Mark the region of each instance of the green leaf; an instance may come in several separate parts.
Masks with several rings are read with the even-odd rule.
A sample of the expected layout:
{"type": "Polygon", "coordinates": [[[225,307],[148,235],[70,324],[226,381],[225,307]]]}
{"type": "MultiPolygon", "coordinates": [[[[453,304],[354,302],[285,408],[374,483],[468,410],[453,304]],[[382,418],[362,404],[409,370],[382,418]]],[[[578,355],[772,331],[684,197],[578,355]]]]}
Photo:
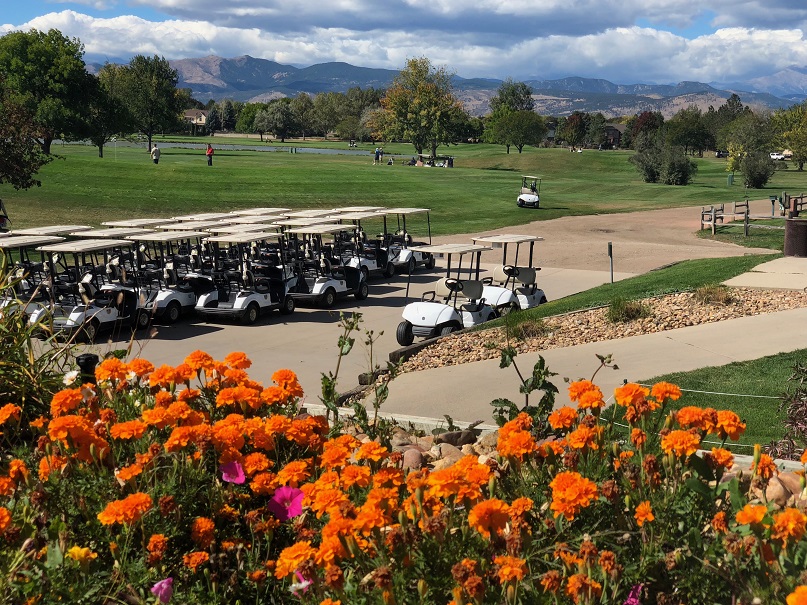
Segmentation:
{"type": "Polygon", "coordinates": [[[739,480],[735,477],[728,484],[728,488],[730,492],[731,496],[732,505],[735,511],[741,510],[745,504],[745,500],[740,492],[739,480]]]}
{"type": "Polygon", "coordinates": [[[58,567],[62,564],[64,559],[63,554],[57,542],[52,542],[48,545],[47,556],[45,566],[51,569],[58,567]]]}
{"type": "Polygon", "coordinates": [[[713,495],[711,489],[705,484],[701,481],[695,478],[690,478],[686,480],[685,485],[693,491],[703,496],[708,499],[712,499],[713,495]]]}
{"type": "Polygon", "coordinates": [[[715,477],[713,471],[705,459],[697,454],[694,454],[689,457],[688,464],[692,468],[703,478],[708,481],[714,481],[715,477]]]}

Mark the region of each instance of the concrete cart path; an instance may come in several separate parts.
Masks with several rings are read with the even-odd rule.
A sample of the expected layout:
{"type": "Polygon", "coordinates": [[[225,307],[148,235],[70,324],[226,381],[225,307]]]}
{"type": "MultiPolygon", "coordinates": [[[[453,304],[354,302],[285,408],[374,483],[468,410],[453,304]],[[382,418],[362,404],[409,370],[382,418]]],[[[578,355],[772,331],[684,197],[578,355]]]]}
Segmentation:
{"type": "MultiPolygon", "coordinates": [[[[529,373],[540,354],[545,358],[550,369],[558,374],[552,379],[560,391],[557,402],[560,406],[569,402],[563,378],[590,378],[599,364],[595,354],[613,354],[618,370],[602,369],[594,379],[608,397],[624,380],[637,381],[672,372],[684,371],[748,360],[807,347],[807,307],[650,334],[535,353],[518,355],[517,362],[522,373],[529,373]]],[[[390,397],[382,409],[385,413],[430,416],[448,414],[454,419],[464,421],[484,420],[489,423],[491,416],[490,400],[502,397],[523,404],[517,375],[512,368],[500,369],[498,359],[403,374],[390,385],[390,397]]]]}
{"type": "Polygon", "coordinates": [[[758,265],[750,271],[724,282],[729,286],[768,289],[807,289],[807,258],[784,257],[758,265]]]}

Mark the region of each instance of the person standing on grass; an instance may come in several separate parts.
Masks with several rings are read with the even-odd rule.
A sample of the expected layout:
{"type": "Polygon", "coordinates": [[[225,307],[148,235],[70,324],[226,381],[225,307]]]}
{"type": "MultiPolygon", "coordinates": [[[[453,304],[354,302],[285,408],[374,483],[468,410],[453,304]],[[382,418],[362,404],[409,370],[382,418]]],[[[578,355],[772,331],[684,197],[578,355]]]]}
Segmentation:
{"type": "Polygon", "coordinates": [[[208,143],[206,151],[207,162],[208,166],[212,166],[214,151],[211,144],[208,143]]]}
{"type": "Polygon", "coordinates": [[[154,164],[158,164],[161,152],[159,148],[158,148],[156,144],[154,144],[151,151],[151,156],[153,160],[154,164]]]}

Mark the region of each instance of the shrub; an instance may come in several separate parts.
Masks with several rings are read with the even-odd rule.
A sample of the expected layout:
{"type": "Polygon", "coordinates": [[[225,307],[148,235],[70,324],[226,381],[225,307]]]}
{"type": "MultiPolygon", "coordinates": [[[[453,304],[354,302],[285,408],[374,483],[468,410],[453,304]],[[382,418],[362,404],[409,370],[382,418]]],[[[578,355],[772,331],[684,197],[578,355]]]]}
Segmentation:
{"type": "Polygon", "coordinates": [[[697,173],[698,166],[695,161],[688,157],[685,153],[683,148],[675,146],[664,148],[661,159],[661,164],[659,170],[659,181],[664,184],[669,185],[686,185],[691,183],[697,173]]]}
{"type": "Polygon", "coordinates": [[[505,325],[508,337],[523,340],[545,336],[551,332],[551,329],[543,319],[539,318],[537,319],[526,319],[514,325],[507,321],[505,325]]]}
{"type": "Polygon", "coordinates": [[[722,285],[707,285],[697,288],[694,292],[694,297],[696,301],[702,304],[723,305],[727,305],[733,302],[733,297],[729,288],[722,285]]]}
{"type": "Polygon", "coordinates": [[[613,323],[623,323],[651,316],[651,309],[640,301],[630,301],[623,298],[614,298],[609,305],[606,316],[608,320],[613,323]]]}
{"type": "Polygon", "coordinates": [[[774,161],[770,159],[769,155],[763,152],[759,151],[748,154],[740,160],[740,171],[743,176],[745,186],[751,188],[759,189],[765,186],[776,171],[776,166],[774,161]]]}

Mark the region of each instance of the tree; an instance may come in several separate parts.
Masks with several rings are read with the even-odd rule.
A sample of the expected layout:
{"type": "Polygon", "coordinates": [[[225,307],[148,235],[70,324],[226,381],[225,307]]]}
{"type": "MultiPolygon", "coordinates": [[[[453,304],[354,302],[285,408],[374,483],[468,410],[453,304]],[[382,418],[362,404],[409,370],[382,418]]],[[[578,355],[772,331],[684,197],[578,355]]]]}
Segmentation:
{"type": "Polygon", "coordinates": [[[767,154],[772,143],[773,135],[772,127],[768,118],[749,112],[743,114],[728,125],[725,129],[725,137],[726,145],[729,155],[727,163],[727,171],[734,172],[740,170],[742,161],[748,155],[758,152],[767,154]]]}
{"type": "Polygon", "coordinates": [[[231,131],[235,129],[236,121],[236,114],[235,107],[232,101],[228,99],[224,99],[220,104],[221,119],[222,125],[222,129],[226,131],[231,131]]]}
{"type": "Polygon", "coordinates": [[[749,188],[759,189],[764,187],[776,171],[775,162],[771,160],[769,154],[764,151],[753,151],[745,154],[740,160],[739,165],[739,170],[744,179],[744,185],[749,188]]]}
{"type": "Polygon", "coordinates": [[[46,154],[50,154],[52,141],[59,136],[74,138],[83,136],[86,125],[86,99],[92,86],[91,76],[87,72],[83,57],[83,47],[78,39],[71,39],[64,36],[58,30],[52,29],[45,33],[34,29],[27,32],[13,32],[0,37],[0,71],[5,77],[6,84],[31,117],[38,133],[39,143],[46,154]]]}
{"type": "Polygon", "coordinates": [[[30,111],[14,97],[4,79],[0,75],[0,184],[9,183],[16,189],[28,189],[42,184],[35,176],[41,167],[52,160],[53,156],[45,153],[41,146],[42,132],[30,111]]]}
{"type": "Polygon", "coordinates": [[[797,165],[799,171],[802,171],[807,160],[807,102],[789,108],[776,111],[771,118],[772,125],[776,132],[776,140],[782,148],[789,149],[793,154],[792,159],[797,165]]]}
{"type": "Polygon", "coordinates": [[[210,135],[214,136],[215,132],[222,130],[222,126],[221,115],[218,104],[213,104],[208,111],[208,115],[206,121],[206,127],[210,135]]]}
{"type": "Polygon", "coordinates": [[[668,138],[671,145],[684,147],[685,153],[698,153],[701,157],[704,151],[714,144],[714,139],[706,125],[701,110],[696,106],[691,106],[677,112],[671,119],[666,122],[668,138]]]}
{"type": "Polygon", "coordinates": [[[314,128],[313,120],[314,108],[313,102],[308,94],[301,93],[291,101],[291,108],[295,116],[295,120],[299,126],[304,140],[307,132],[311,132],[314,128]]]}
{"type": "Polygon", "coordinates": [[[262,142],[264,133],[271,132],[271,119],[266,109],[260,109],[255,115],[252,128],[253,131],[258,132],[262,142]]]}
{"type": "Polygon", "coordinates": [[[515,83],[512,78],[507,78],[499,87],[495,96],[490,101],[491,110],[494,115],[504,109],[511,112],[524,110],[529,111],[534,111],[534,101],[532,97],[532,90],[528,85],[522,82],[515,83]]]}
{"type": "Polygon", "coordinates": [[[597,112],[589,115],[586,131],[585,141],[587,146],[592,147],[601,147],[606,141],[606,132],[605,128],[606,124],[606,120],[602,113],[597,112]]]}
{"type": "Polygon", "coordinates": [[[636,153],[628,159],[634,164],[645,182],[654,183],[658,182],[669,185],[687,185],[692,181],[697,171],[697,164],[687,156],[682,147],[668,144],[666,134],[663,128],[655,131],[640,133],[636,140],[636,153]]]}
{"type": "Polygon", "coordinates": [[[627,146],[639,150],[635,143],[640,139],[640,135],[645,134],[653,133],[659,130],[664,124],[664,120],[663,115],[659,112],[652,112],[646,111],[636,115],[635,120],[631,120],[627,123],[630,127],[627,146]]]}
{"type": "Polygon", "coordinates": [[[397,75],[381,102],[385,115],[384,122],[386,138],[395,138],[410,141],[420,155],[425,147],[430,148],[432,155],[436,155],[438,145],[450,142],[456,133],[451,128],[459,122],[457,116],[464,111],[459,101],[454,97],[450,74],[442,67],[434,69],[428,58],[409,59],[406,67],[397,75]]]}
{"type": "Polygon", "coordinates": [[[293,112],[290,105],[290,99],[286,98],[280,98],[269,103],[265,113],[268,117],[268,130],[274,133],[276,138],[280,138],[281,142],[285,142],[285,138],[289,137],[296,129],[296,124],[293,112]]]}
{"type": "MultiPolygon", "coordinates": [[[[266,109],[267,105],[266,103],[246,103],[240,113],[235,128],[236,132],[242,133],[246,134],[256,132],[254,128],[255,118],[257,114],[260,110],[266,109]]],[[[259,132],[262,137],[263,132],[259,132]]]]}
{"type": "Polygon", "coordinates": [[[104,144],[112,139],[115,135],[128,132],[134,127],[132,117],[122,100],[124,84],[121,77],[121,69],[107,62],[99,72],[88,104],[89,110],[88,128],[90,141],[99,149],[99,157],[103,158],[104,144]]]}
{"type": "Polygon", "coordinates": [[[508,139],[512,145],[516,147],[519,153],[522,153],[524,145],[539,145],[545,136],[547,131],[543,118],[531,110],[520,110],[511,113],[504,118],[505,127],[508,132],[508,139]]]}
{"type": "Polygon", "coordinates": [[[172,69],[165,57],[136,55],[123,69],[120,75],[123,83],[120,92],[116,91],[130,112],[136,128],[148,138],[148,151],[152,146],[152,139],[154,134],[177,127],[180,119],[180,114],[184,107],[184,100],[177,88],[178,76],[176,70],[172,69]]]}
{"type": "Polygon", "coordinates": [[[344,110],[344,96],[338,93],[332,92],[318,94],[314,99],[312,114],[314,123],[317,129],[322,132],[326,139],[328,135],[342,119],[346,113],[344,110]]]}
{"type": "Polygon", "coordinates": [[[586,139],[586,135],[588,130],[588,114],[576,111],[569,116],[565,120],[559,133],[559,137],[568,143],[571,147],[577,147],[582,145],[586,139]]]}

